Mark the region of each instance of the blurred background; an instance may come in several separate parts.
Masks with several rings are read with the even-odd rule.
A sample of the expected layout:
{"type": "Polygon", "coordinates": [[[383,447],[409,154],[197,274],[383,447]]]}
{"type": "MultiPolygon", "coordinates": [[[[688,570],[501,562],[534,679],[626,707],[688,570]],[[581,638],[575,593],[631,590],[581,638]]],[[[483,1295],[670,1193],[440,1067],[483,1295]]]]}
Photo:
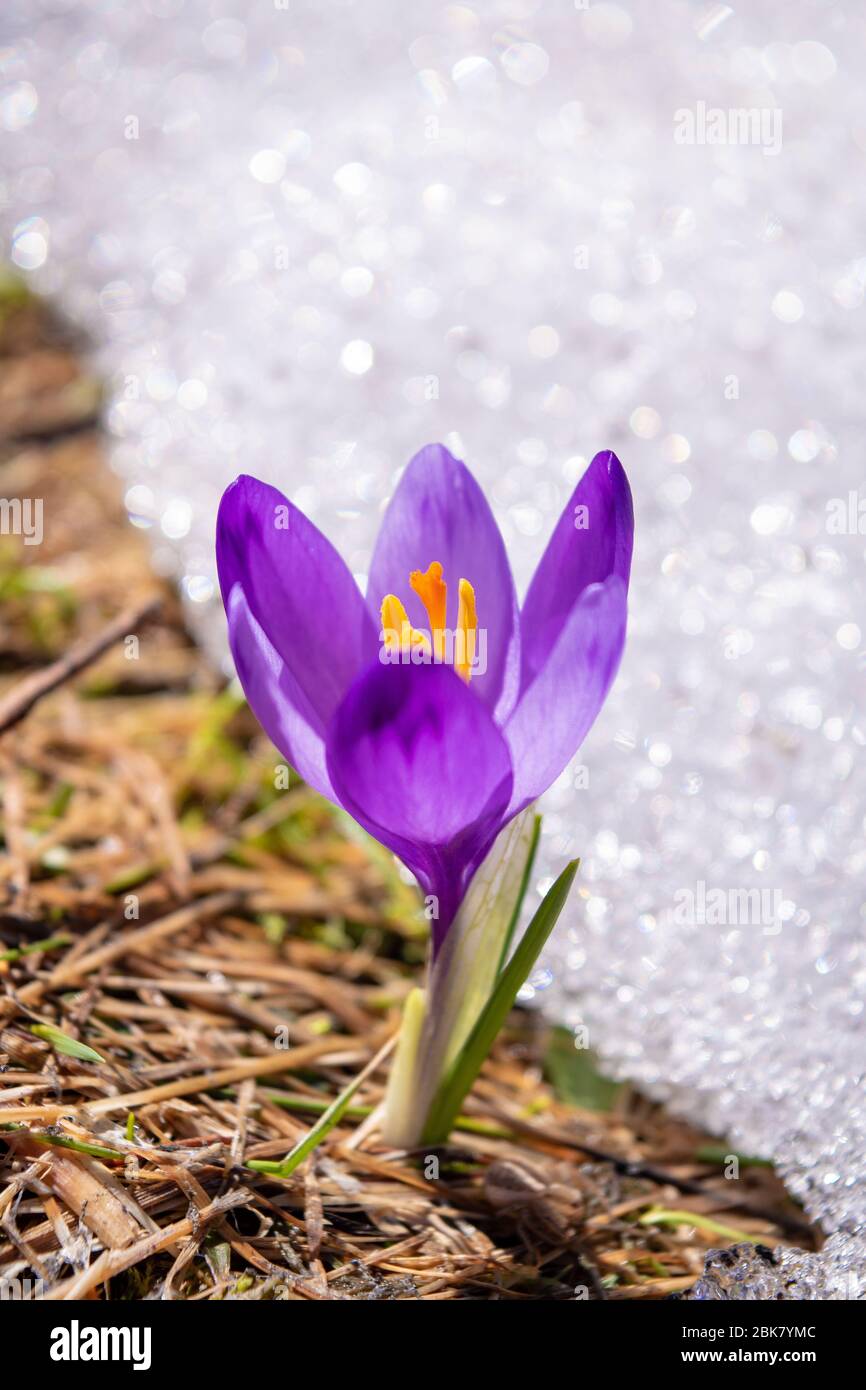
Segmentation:
{"type": "Polygon", "coordinates": [[[594,452],[615,448],[632,480],[637,521],[629,645],[613,695],[576,762],[547,795],[540,891],[568,854],[582,855],[582,890],[525,995],[591,1041],[609,1068],[777,1163],[830,1233],[831,1269],[848,1280],[862,1270],[866,1125],[863,1073],[866,835],[863,768],[866,479],[863,445],[866,14],[854,1],[726,4],[497,0],[471,5],[234,0],[6,1],[0,20],[3,256],[89,337],[94,370],[106,380],[105,422],[131,525],[146,533],[155,570],[178,581],[195,632],[225,670],[224,618],[214,587],[213,524],[221,489],[241,470],[273,480],[338,543],[362,583],[379,518],[401,468],[419,445],[441,438],[485,484],[523,589],[558,513],[594,452]],[[743,891],[764,905],[731,917],[743,891]],[[699,906],[720,890],[721,921],[699,906]]]}

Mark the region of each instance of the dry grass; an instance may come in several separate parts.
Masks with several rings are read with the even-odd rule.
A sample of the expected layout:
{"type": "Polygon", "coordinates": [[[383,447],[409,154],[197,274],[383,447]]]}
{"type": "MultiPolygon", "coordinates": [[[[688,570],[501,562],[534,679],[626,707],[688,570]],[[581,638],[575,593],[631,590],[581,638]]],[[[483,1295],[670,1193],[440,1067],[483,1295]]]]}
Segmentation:
{"type": "Polygon", "coordinates": [[[543,1075],[552,1035],[535,1016],[518,1011],[485,1068],[449,1147],[432,1156],[389,1151],[376,1135],[384,1073],[370,1075],[341,1123],[290,1179],[266,1177],[243,1166],[248,1159],[282,1156],[396,1029],[401,1001],[421,969],[425,943],[414,897],[387,857],[305,787],[275,788],[278,758],[231,690],[224,690],[186,635],[174,595],[152,576],[144,536],[130,528],[91,422],[98,394],[57,329],[27,302],[11,304],[0,329],[0,493],[44,499],[45,541],[38,548],[0,537],[0,700],[126,608],[161,596],[160,615],[139,631],[139,658],[128,659],[122,642],[44,699],[0,740],[3,844],[0,854],[0,1198],[0,1277],[37,1275],[48,1298],[570,1299],[578,1288],[607,1299],[659,1298],[688,1286],[702,1267],[705,1249],[742,1237],[812,1246],[814,1240],[768,1168],[746,1164],[739,1182],[726,1181],[698,1135],[624,1087],[609,1110],[582,1109],[561,1100],[543,1075]],[[74,1056],[32,1030],[48,1025],[100,1055],[98,1061],[74,1056]]]}

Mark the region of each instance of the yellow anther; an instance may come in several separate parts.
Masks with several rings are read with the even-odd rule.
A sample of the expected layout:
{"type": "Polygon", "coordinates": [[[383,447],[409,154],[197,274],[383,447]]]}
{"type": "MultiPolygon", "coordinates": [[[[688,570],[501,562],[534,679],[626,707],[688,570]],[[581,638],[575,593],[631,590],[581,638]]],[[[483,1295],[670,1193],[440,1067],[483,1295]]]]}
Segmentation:
{"type": "Polygon", "coordinates": [[[427,613],[432,640],[434,656],[437,661],[443,660],[445,655],[445,639],[447,587],[442,578],[443,567],[439,561],[432,561],[425,572],[417,570],[411,572],[409,581],[413,590],[421,600],[427,613]]]}
{"type": "Polygon", "coordinates": [[[429,651],[429,644],[424,634],[412,628],[404,606],[396,595],[390,594],[383,599],[380,610],[383,636],[386,649],[392,651],[410,650],[415,647],[422,647],[429,651]]]}
{"type": "Polygon", "coordinates": [[[454,659],[455,670],[467,683],[470,681],[474,662],[477,631],[477,620],[474,587],[462,577],[459,582],[459,598],[454,659]]]}

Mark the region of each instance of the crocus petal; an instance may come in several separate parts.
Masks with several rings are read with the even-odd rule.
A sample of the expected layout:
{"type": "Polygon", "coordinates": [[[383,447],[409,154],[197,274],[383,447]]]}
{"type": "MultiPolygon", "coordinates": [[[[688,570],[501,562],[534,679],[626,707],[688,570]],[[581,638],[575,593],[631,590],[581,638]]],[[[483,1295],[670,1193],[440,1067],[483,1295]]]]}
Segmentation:
{"type": "Polygon", "coordinates": [[[625,472],[613,451],[596,454],[566,505],[531,582],[521,613],[521,691],[525,690],[545,664],[586,587],[616,575],[628,586],[633,542],[633,512],[631,494],[625,472]]]}
{"type": "Polygon", "coordinates": [[[321,736],[351,681],[377,650],[377,633],[353,576],[333,546],[293,504],[274,488],[248,476],[241,476],[224,492],[217,519],[217,563],[224,604],[228,610],[233,589],[240,585],[250,613],[287,669],[286,698],[298,698],[300,715],[321,736]]]}
{"type": "Polygon", "coordinates": [[[511,752],[515,780],[509,814],[515,814],[549,787],[576,753],[601,708],[617,670],[624,645],[626,625],[626,586],[620,575],[614,574],[602,584],[592,584],[584,590],[568,617],[541,671],[520,699],[504,730],[511,752]]]}
{"type": "Polygon", "coordinates": [[[237,673],[251,709],[267,735],[304,781],[331,800],[336,800],[326,765],[325,744],[318,727],[318,717],[285,664],[252,614],[241,584],[235,584],[226,603],[230,647],[237,673]]]}
{"type": "Polygon", "coordinates": [[[342,804],[371,834],[396,852],[419,878],[426,891],[438,898],[438,917],[433,920],[434,950],[439,948],[471,876],[495,838],[511,795],[512,771],[506,744],[487,707],[448,665],[385,665],[377,661],[353,683],[334,719],[327,739],[327,763],[331,781],[342,804]]]}
{"type": "Polygon", "coordinates": [[[419,599],[409,588],[409,574],[415,570],[425,571],[432,560],[441,561],[448,590],[447,625],[450,632],[457,631],[458,583],[463,577],[474,587],[479,630],[478,657],[482,654],[481,641],[486,641],[486,668],[472,675],[472,690],[503,719],[516,699],[519,674],[519,627],[515,588],[502,538],[483,492],[467,468],[442,445],[430,445],[421,450],[408,465],[386,511],[371,564],[366,598],[377,624],[381,600],[391,592],[402,599],[413,627],[428,629],[427,615],[419,599]]]}

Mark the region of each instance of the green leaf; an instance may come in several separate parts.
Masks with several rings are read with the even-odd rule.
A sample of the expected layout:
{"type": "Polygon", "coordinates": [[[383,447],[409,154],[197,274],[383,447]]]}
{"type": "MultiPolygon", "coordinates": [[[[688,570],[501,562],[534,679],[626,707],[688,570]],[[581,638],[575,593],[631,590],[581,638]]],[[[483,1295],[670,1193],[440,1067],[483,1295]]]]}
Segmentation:
{"type": "Polygon", "coordinates": [[[435,1096],[424,1127],[423,1141],[432,1144],[442,1143],[447,1139],[461,1106],[513,1005],[518,992],[530,973],[564,906],[580,861],[574,860],[566,866],[541,903],[512,956],[497,980],[492,993],[469,1037],[435,1096]]]}
{"type": "Polygon", "coordinates": [[[559,1100],[587,1110],[605,1112],[612,1109],[622,1089],[622,1085],[603,1076],[598,1070],[594,1053],[588,1049],[577,1049],[573,1032],[563,1027],[553,1027],[543,1062],[543,1069],[559,1100]]]}
{"type": "Polygon", "coordinates": [[[102,1063],[106,1060],[95,1050],[64,1033],[52,1025],[31,1025],[30,1032],[49,1043],[55,1051],[85,1061],[102,1063]]]}
{"type": "Polygon", "coordinates": [[[386,1091],[383,1130],[387,1142],[401,1148],[411,1147],[415,1136],[412,1130],[412,1102],[417,1088],[416,1064],[428,1002],[426,991],[416,987],[411,990],[405,1002],[395,1055],[392,1061],[386,1091]]]}
{"type": "Polygon", "coordinates": [[[504,937],[497,969],[497,976],[501,973],[506,963],[529,883],[536,856],[542,824],[542,815],[536,814],[533,818],[532,828],[520,884],[509,924],[504,937]]]}

